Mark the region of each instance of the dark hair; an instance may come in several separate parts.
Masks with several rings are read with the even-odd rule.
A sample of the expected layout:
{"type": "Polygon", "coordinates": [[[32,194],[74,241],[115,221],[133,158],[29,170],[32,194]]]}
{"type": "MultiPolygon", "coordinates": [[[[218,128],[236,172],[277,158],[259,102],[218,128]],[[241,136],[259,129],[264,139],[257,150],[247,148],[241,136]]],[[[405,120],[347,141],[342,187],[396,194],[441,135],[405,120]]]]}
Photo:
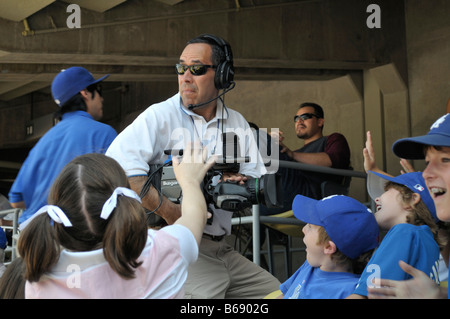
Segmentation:
{"type": "Polygon", "coordinates": [[[16,257],[7,267],[5,271],[0,279],[0,299],[25,299],[25,285],[26,281],[24,276],[25,272],[25,265],[22,258],[16,257]]]}
{"type": "Polygon", "coordinates": [[[100,218],[100,213],[104,204],[117,187],[129,187],[127,176],[119,164],[113,159],[102,154],[93,153],[79,156],[66,165],[51,187],[49,196],[48,203],[60,207],[74,226],[68,227],[52,221],[46,213],[34,217],[21,233],[18,245],[18,251],[24,260],[27,267],[25,278],[30,282],[37,281],[57,263],[60,253],[60,245],[72,251],[88,251],[102,248],[105,258],[114,271],[125,279],[134,277],[134,271],[140,264],[137,260],[145,246],[147,235],[146,217],[144,209],[137,200],[124,196],[119,196],[117,200],[117,207],[107,220],[100,218]]]}
{"type": "Polygon", "coordinates": [[[209,44],[212,48],[212,50],[211,61],[213,65],[218,65],[222,62],[226,60],[226,57],[224,49],[216,42],[210,38],[203,35],[201,35],[194,38],[187,42],[187,45],[197,43],[204,43],[209,44]]]}
{"type": "Polygon", "coordinates": [[[324,118],[324,113],[323,108],[319,105],[315,103],[311,102],[307,102],[300,104],[299,109],[305,107],[310,107],[314,108],[314,114],[320,118],[324,118]]]}
{"type": "Polygon", "coordinates": [[[59,119],[60,120],[62,118],[63,114],[80,110],[83,111],[87,111],[87,107],[85,102],[81,94],[82,93],[78,93],[72,97],[55,112],[55,118],[59,119]]]}
{"type": "MultiPolygon", "coordinates": [[[[59,120],[62,118],[63,114],[80,110],[83,111],[87,111],[87,106],[84,99],[79,91],[77,94],[72,97],[55,112],[55,118],[59,120]]],[[[96,90],[94,90],[88,88],[90,87],[86,88],[91,94],[91,98],[93,99],[95,98],[96,90]]]]}

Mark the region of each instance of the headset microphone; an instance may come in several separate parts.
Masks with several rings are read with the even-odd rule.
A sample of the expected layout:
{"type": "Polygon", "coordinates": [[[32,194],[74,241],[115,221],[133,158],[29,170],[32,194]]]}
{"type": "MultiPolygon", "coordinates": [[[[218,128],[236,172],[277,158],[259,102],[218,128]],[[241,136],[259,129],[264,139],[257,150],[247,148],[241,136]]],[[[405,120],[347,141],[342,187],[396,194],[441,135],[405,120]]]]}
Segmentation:
{"type": "Polygon", "coordinates": [[[197,104],[189,104],[188,107],[189,110],[193,110],[195,108],[208,104],[213,101],[217,99],[222,95],[224,94],[221,94],[205,102],[197,104]]]}
{"type": "Polygon", "coordinates": [[[224,90],[222,93],[215,97],[205,102],[197,104],[189,104],[188,107],[189,110],[193,110],[193,109],[198,107],[203,106],[210,103],[211,102],[219,98],[229,91],[233,89],[235,85],[235,82],[231,82],[231,84],[229,88],[224,90]]]}

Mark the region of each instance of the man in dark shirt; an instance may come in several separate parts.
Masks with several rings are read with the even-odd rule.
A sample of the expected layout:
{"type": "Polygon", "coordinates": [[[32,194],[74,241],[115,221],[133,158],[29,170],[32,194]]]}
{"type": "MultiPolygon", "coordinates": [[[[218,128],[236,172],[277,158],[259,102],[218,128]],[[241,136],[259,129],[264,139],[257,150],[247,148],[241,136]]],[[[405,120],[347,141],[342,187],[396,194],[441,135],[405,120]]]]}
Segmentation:
{"type": "MultiPolygon", "coordinates": [[[[283,144],[283,132],[280,132],[278,137],[272,136],[279,139],[280,149],[280,160],[289,161],[295,161],[303,163],[342,169],[348,169],[350,166],[350,150],[346,139],[341,133],[333,133],[327,136],[323,136],[324,118],[324,113],[322,107],[314,103],[308,102],[300,105],[294,118],[295,128],[297,137],[304,140],[304,146],[297,150],[293,151],[283,144]]],[[[321,185],[323,181],[330,180],[338,182],[342,182],[342,176],[337,175],[333,175],[284,167],[280,167],[278,173],[281,175],[283,199],[283,208],[271,209],[261,205],[261,215],[271,215],[291,210],[294,197],[298,194],[317,199],[322,198],[321,185]]]]}

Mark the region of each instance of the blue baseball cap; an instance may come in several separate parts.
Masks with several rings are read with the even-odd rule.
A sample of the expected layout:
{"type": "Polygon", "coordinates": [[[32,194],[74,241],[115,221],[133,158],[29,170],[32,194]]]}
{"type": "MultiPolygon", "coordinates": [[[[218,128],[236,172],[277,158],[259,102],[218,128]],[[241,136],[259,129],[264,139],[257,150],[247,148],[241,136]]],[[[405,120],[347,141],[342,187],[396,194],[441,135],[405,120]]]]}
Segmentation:
{"type": "Polygon", "coordinates": [[[61,107],[71,98],[84,89],[93,84],[95,84],[103,80],[109,76],[109,74],[102,77],[96,80],[89,71],[82,67],[78,67],[76,66],[63,70],[58,74],[57,74],[52,83],[51,88],[53,98],[56,104],[61,107]]]}
{"type": "Polygon", "coordinates": [[[350,197],[342,195],[334,195],[326,197],[320,200],[316,200],[302,195],[297,195],[294,199],[292,207],[294,215],[303,222],[324,227],[325,230],[330,238],[341,252],[349,258],[354,259],[366,252],[377,247],[379,243],[379,227],[373,214],[367,207],[358,201],[350,197]]]}
{"type": "Polygon", "coordinates": [[[425,145],[450,147],[450,113],[442,116],[431,125],[430,130],[426,135],[400,139],[393,143],[393,153],[399,157],[407,159],[425,159],[424,148],[425,145]]]}
{"type": "Polygon", "coordinates": [[[414,172],[402,174],[395,177],[390,176],[370,171],[369,170],[367,181],[367,187],[370,197],[374,200],[382,195],[385,191],[385,185],[387,181],[390,181],[408,187],[412,191],[420,195],[423,202],[424,202],[436,223],[440,220],[437,217],[435,206],[424,179],[421,172],[414,172]]]}
{"type": "Polygon", "coordinates": [[[7,247],[7,243],[8,244],[6,235],[2,227],[0,227],[0,249],[4,249],[7,247]]]}

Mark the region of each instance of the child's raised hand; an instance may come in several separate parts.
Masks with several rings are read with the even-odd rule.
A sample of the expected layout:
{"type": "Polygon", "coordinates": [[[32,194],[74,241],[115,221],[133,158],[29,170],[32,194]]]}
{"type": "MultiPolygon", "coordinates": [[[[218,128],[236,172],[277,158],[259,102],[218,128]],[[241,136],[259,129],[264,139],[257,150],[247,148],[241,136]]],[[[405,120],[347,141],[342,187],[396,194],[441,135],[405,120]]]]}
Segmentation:
{"type": "Polygon", "coordinates": [[[202,148],[198,143],[188,143],[183,152],[183,156],[181,160],[179,157],[172,157],[174,173],[180,186],[182,187],[189,183],[198,184],[198,185],[202,182],[205,175],[208,170],[215,164],[216,158],[212,157],[207,158],[207,152],[206,148],[202,148]]]}
{"type": "Polygon", "coordinates": [[[206,202],[202,191],[200,185],[206,173],[213,165],[216,160],[215,156],[207,159],[207,150],[203,148],[197,143],[193,145],[189,143],[183,151],[183,158],[173,157],[173,169],[178,182],[183,192],[183,199],[181,205],[182,214],[180,218],[174,223],[183,225],[191,230],[198,244],[200,243],[207,218],[209,218],[206,202]]]}
{"type": "Polygon", "coordinates": [[[371,171],[378,171],[378,168],[376,164],[375,158],[375,154],[372,142],[371,134],[369,130],[366,134],[366,140],[365,147],[363,150],[364,164],[364,168],[366,172],[371,171]]]}
{"type": "Polygon", "coordinates": [[[401,165],[403,169],[401,170],[401,174],[409,173],[411,172],[415,172],[415,170],[411,163],[409,162],[405,159],[401,159],[400,161],[400,165],[401,165]]]}

